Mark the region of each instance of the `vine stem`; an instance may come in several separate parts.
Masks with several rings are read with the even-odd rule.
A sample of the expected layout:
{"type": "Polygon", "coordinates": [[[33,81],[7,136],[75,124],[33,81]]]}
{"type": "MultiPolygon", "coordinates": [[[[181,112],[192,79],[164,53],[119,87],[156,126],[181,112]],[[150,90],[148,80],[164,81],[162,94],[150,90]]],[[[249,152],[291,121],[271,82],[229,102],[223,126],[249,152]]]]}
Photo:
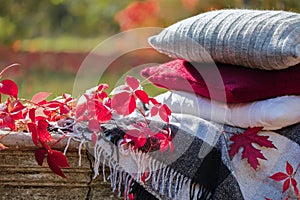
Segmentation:
{"type": "Polygon", "coordinates": [[[65,138],[66,138],[66,135],[64,135],[61,137],[52,144],[51,145],[50,147],[52,148],[58,143],[65,138]]]}
{"type": "Polygon", "coordinates": [[[298,171],[300,167],[300,163],[299,163],[294,172],[293,175],[295,175],[298,171]]]}
{"type": "Polygon", "coordinates": [[[144,119],[148,129],[149,126],[149,123],[144,112],[143,112],[141,108],[138,108],[139,113],[140,112],[144,119]]]}
{"type": "Polygon", "coordinates": [[[9,132],[5,134],[0,136],[0,140],[1,140],[5,137],[12,133],[12,131],[9,131],[9,132]]]}
{"type": "Polygon", "coordinates": [[[4,68],[0,73],[0,78],[2,78],[3,73],[10,68],[17,66],[21,66],[20,65],[19,63],[16,63],[12,64],[4,68]]]}

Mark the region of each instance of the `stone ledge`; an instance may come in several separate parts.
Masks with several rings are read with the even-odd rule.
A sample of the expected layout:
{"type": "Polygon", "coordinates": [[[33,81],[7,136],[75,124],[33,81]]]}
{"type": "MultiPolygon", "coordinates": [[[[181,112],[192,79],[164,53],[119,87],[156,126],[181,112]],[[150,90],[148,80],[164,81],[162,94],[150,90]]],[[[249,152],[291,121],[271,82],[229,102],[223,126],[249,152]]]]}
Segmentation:
{"type": "MultiPolygon", "coordinates": [[[[34,151],[36,148],[32,141],[30,133],[11,133],[0,140],[8,148],[0,151],[0,199],[36,199],[40,200],[57,199],[70,199],[74,200],[85,199],[101,199],[106,200],[119,199],[116,194],[111,192],[110,183],[108,182],[102,182],[103,178],[101,174],[97,179],[92,179],[93,173],[91,163],[91,157],[83,148],[82,153],[82,165],[78,167],[78,143],[73,141],[71,142],[66,156],[71,167],[67,169],[63,169],[63,171],[67,177],[66,179],[60,177],[54,174],[48,167],[46,162],[44,162],[43,166],[38,166],[34,157],[34,151]]],[[[67,140],[65,139],[57,144],[56,148],[62,151],[64,150],[67,140]]],[[[6,132],[0,132],[0,139],[6,132]]],[[[58,135],[53,137],[59,137],[58,135]]]]}

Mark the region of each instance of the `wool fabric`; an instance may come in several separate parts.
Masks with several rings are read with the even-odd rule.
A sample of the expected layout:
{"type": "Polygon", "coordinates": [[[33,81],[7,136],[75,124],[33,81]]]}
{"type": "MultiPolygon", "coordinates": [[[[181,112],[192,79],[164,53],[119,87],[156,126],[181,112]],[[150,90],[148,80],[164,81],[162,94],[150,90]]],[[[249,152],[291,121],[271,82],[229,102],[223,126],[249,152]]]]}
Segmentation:
{"type": "Polygon", "coordinates": [[[149,38],[150,45],[159,51],[175,58],[182,58],[188,61],[195,62],[218,62],[268,70],[277,69],[283,69],[296,64],[300,62],[300,56],[299,52],[300,44],[300,14],[292,12],[269,10],[226,9],[207,12],[178,22],[168,27],[158,34],[149,38]]]}

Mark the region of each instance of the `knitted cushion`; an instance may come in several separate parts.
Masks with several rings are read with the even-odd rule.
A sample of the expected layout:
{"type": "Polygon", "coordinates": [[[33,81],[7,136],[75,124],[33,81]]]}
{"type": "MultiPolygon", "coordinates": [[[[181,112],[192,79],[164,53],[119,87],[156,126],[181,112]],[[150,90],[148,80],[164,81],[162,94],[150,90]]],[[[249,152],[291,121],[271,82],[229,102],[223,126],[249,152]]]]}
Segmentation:
{"type": "Polygon", "coordinates": [[[195,68],[191,63],[179,59],[157,66],[150,67],[143,70],[141,74],[157,86],[163,87],[169,89],[193,92],[205,97],[220,101],[225,101],[229,103],[236,103],[247,102],[285,95],[300,95],[300,80],[299,76],[300,72],[300,65],[281,70],[265,71],[267,70],[252,69],[236,66],[217,63],[217,67],[207,67],[206,64],[195,64],[195,68]],[[219,75],[220,82],[217,81],[219,75]],[[202,78],[206,76],[206,80],[202,78]]]}
{"type": "Polygon", "coordinates": [[[172,57],[181,58],[189,61],[198,62],[207,62],[212,60],[219,62],[269,70],[274,69],[282,69],[296,64],[300,62],[299,46],[300,42],[300,14],[282,11],[256,10],[237,10],[218,10],[205,13],[180,21],[170,26],[157,35],[149,38],[149,42],[155,49],[172,57]],[[204,47],[207,52],[203,52],[204,47]]]}
{"type": "MultiPolygon", "coordinates": [[[[189,93],[180,91],[172,92],[169,91],[156,97],[159,102],[167,104],[172,111],[173,114],[186,114],[221,123],[242,128],[255,127],[264,127],[264,130],[276,130],[300,122],[300,96],[283,96],[265,100],[257,101],[249,103],[231,104],[227,104],[210,100],[206,98],[189,93]]],[[[179,120],[178,115],[174,119],[179,120]]]]}

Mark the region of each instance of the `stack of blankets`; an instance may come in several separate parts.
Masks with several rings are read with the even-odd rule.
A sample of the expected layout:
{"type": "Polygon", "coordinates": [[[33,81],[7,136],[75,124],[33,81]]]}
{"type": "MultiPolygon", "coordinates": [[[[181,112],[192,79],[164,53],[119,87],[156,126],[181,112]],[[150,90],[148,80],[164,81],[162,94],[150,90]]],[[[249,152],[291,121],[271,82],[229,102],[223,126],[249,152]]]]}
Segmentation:
{"type": "Polygon", "coordinates": [[[174,139],[176,160],[168,155],[148,155],[142,152],[125,153],[105,144],[107,140],[117,141],[115,131],[127,126],[130,121],[118,122],[117,126],[109,125],[104,129],[107,137],[92,148],[96,159],[95,170],[99,169],[99,162],[103,156],[110,167],[112,185],[114,189],[122,187],[117,183],[123,182],[126,186],[131,185],[131,189],[124,194],[133,193],[136,199],[230,199],[260,200],[299,199],[300,179],[300,81],[300,58],[300,14],[282,11],[229,9],[206,12],[178,22],[166,28],[159,34],[149,38],[150,45],[160,52],[175,58],[170,62],[142,69],[141,75],[157,86],[167,88],[167,92],[157,96],[157,100],[168,105],[172,111],[170,122],[172,131],[175,135],[174,139]],[[245,141],[237,141],[236,136],[248,132],[244,137],[245,141]],[[139,173],[131,171],[134,167],[139,173]]]}

